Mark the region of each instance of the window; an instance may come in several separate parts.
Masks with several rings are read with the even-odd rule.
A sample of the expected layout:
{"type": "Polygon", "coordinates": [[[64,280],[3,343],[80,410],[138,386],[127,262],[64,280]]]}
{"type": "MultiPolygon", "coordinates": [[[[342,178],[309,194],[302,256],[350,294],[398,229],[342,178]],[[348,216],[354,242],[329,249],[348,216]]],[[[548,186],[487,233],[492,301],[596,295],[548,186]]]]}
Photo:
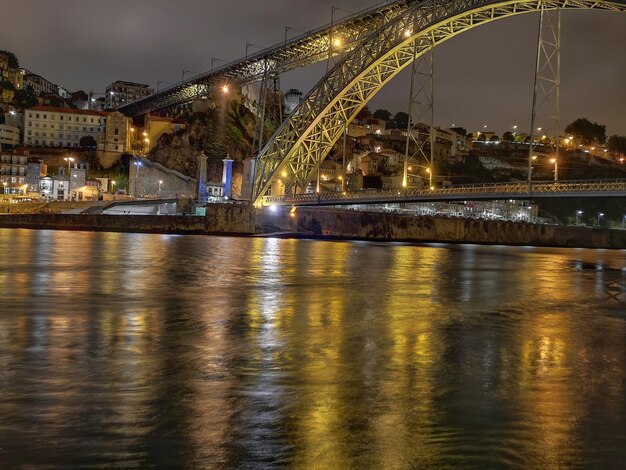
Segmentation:
{"type": "Polygon", "coordinates": [[[32,113],[29,113],[28,116],[30,118],[32,118],[32,113]]]}
{"type": "Polygon", "coordinates": [[[32,123],[30,120],[28,123],[28,127],[32,127],[32,123]]]}
{"type": "Polygon", "coordinates": [[[86,118],[83,118],[83,122],[86,122],[86,118]]]}
{"type": "Polygon", "coordinates": [[[47,124],[44,123],[42,127],[45,128],[47,128],[47,124]]]}
{"type": "Polygon", "coordinates": [[[36,114],[36,118],[39,119],[40,115],[39,117],[39,114],[36,114]]]}
{"type": "Polygon", "coordinates": [[[44,114],[43,117],[43,119],[47,119],[47,114],[44,114]]]}
{"type": "Polygon", "coordinates": [[[119,135],[119,129],[116,128],[114,131],[114,135],[117,135],[115,136],[119,135]]]}
{"type": "Polygon", "coordinates": [[[60,120],[63,121],[64,120],[64,116],[60,116],[60,120]]]}

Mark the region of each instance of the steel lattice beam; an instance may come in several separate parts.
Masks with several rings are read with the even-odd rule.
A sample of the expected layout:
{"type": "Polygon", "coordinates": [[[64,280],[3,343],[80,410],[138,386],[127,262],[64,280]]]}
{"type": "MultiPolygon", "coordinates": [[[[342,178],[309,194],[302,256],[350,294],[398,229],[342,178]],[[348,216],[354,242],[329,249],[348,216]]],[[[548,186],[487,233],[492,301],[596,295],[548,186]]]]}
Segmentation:
{"type": "Polygon", "coordinates": [[[278,175],[286,174],[293,184],[303,189],[341,135],[346,122],[351,122],[372,97],[418,56],[427,51],[429,47],[422,44],[438,44],[473,28],[492,21],[520,14],[539,11],[542,5],[547,9],[594,9],[621,12],[626,11],[626,0],[603,1],[587,0],[521,0],[505,2],[466,0],[426,0],[407,9],[405,13],[391,20],[374,32],[360,45],[350,53],[314,87],[277,131],[258,157],[253,196],[253,201],[256,205],[278,175]]]}
{"type": "Polygon", "coordinates": [[[220,67],[207,73],[202,74],[119,108],[122,113],[131,116],[136,116],[185,104],[191,102],[199,97],[207,96],[214,85],[227,82],[232,84],[241,85],[261,80],[268,67],[274,74],[279,74],[321,61],[327,60],[329,53],[333,51],[333,38],[341,38],[341,46],[336,53],[343,53],[353,49],[376,29],[405,11],[418,0],[393,0],[379,4],[343,19],[291,39],[220,67]]]}

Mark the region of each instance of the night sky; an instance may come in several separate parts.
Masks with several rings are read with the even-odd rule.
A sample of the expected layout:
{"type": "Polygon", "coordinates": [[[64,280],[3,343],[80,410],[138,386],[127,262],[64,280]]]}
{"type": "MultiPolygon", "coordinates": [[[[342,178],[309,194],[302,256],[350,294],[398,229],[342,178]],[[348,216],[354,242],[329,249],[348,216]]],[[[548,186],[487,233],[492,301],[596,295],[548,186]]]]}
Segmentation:
{"type": "MultiPolygon", "coordinates": [[[[149,83],[155,87],[158,79],[163,87],[180,80],[183,69],[198,73],[209,70],[212,57],[231,60],[243,56],[246,42],[265,46],[282,41],[286,24],[303,31],[330,22],[331,5],[357,11],[378,2],[353,0],[240,0],[236,1],[210,0],[118,0],[96,1],[72,0],[0,0],[0,48],[15,52],[23,66],[72,91],[79,89],[101,92],[108,83],[118,79],[149,83]]],[[[436,48],[436,124],[445,127],[456,124],[474,131],[485,126],[500,133],[517,123],[521,132],[529,127],[538,14],[500,20],[459,36],[436,48]]],[[[562,118],[564,124],[583,116],[607,125],[608,133],[626,134],[626,53],[626,15],[604,12],[573,11],[564,13],[562,45],[562,118]]],[[[375,98],[370,108],[384,107],[393,112],[406,110],[409,72],[405,71],[375,98]]],[[[321,75],[324,67],[318,65],[282,76],[283,90],[294,87],[307,91],[321,75]]],[[[347,13],[338,10],[337,16],[347,13]]]]}

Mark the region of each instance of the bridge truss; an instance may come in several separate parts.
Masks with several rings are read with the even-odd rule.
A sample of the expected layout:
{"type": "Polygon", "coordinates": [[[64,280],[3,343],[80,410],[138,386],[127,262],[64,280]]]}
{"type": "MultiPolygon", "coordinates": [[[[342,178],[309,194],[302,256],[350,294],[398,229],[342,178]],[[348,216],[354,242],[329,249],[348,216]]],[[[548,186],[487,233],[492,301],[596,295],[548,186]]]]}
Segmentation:
{"type": "Polygon", "coordinates": [[[119,108],[120,112],[133,117],[189,103],[200,97],[206,97],[214,87],[225,84],[240,85],[261,81],[266,74],[276,75],[328,59],[329,55],[339,55],[352,50],[374,31],[397,16],[405,13],[417,0],[388,0],[372,7],[356,13],[338,21],[334,20],[330,24],[289,39],[285,39],[284,43],[273,46],[229,63],[148,96],[119,108]]]}
{"type": "Polygon", "coordinates": [[[277,131],[258,156],[253,192],[253,202],[258,205],[275,180],[282,179],[293,193],[303,192],[325,158],[344,131],[346,123],[351,122],[368,101],[402,70],[431,48],[472,28],[500,19],[524,13],[563,9],[592,9],[619,12],[626,12],[626,0],[516,0],[501,2],[482,0],[425,0],[407,5],[402,11],[391,18],[370,34],[358,45],[314,87],[277,131]]]}
{"type": "Polygon", "coordinates": [[[527,183],[498,183],[463,185],[430,189],[431,188],[410,188],[402,190],[368,190],[349,192],[336,192],[287,196],[265,196],[260,199],[261,206],[294,206],[376,204],[419,202],[485,200],[527,199],[593,197],[626,197],[626,180],[617,180],[566,181],[557,183],[542,181],[534,182],[530,193],[527,183]]]}

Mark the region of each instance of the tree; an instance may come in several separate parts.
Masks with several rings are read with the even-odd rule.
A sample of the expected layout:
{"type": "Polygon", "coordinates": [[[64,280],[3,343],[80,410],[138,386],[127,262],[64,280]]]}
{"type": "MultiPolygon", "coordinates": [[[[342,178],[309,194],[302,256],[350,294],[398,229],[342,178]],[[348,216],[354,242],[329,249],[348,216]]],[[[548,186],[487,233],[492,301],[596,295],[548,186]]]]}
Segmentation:
{"type": "Polygon", "coordinates": [[[14,96],[13,102],[15,107],[22,109],[33,107],[38,105],[39,101],[32,91],[30,87],[29,88],[15,91],[14,96]]]}
{"type": "Polygon", "coordinates": [[[19,68],[19,62],[16,55],[13,53],[9,51],[4,50],[0,50],[0,53],[7,55],[8,59],[8,64],[9,68],[15,69],[19,68]]]}
{"type": "Polygon", "coordinates": [[[361,109],[361,111],[357,114],[356,119],[358,120],[362,120],[367,119],[372,117],[372,114],[368,106],[366,105],[365,107],[361,109]]]}
{"type": "Polygon", "coordinates": [[[579,118],[568,125],[565,129],[566,133],[570,134],[574,136],[585,145],[598,144],[603,144],[606,140],[606,126],[591,122],[586,118],[579,118]]]}
{"type": "Polygon", "coordinates": [[[392,117],[392,113],[385,109],[378,109],[374,112],[373,117],[376,119],[382,120],[388,122],[391,118],[392,117]]]}
{"type": "Polygon", "coordinates": [[[504,132],[504,133],[502,137],[502,141],[507,142],[514,142],[515,138],[515,136],[510,132],[508,131],[504,132]]]}
{"type": "Polygon", "coordinates": [[[491,142],[498,142],[500,140],[499,136],[495,135],[493,135],[490,139],[491,142]]]}
{"type": "Polygon", "coordinates": [[[408,113],[404,112],[399,112],[394,115],[394,116],[393,120],[396,128],[406,130],[408,127],[409,121],[409,117],[408,113]]]}
{"type": "Polygon", "coordinates": [[[626,155],[626,136],[621,136],[613,135],[608,138],[607,145],[608,150],[612,153],[617,153],[626,155]]]}

